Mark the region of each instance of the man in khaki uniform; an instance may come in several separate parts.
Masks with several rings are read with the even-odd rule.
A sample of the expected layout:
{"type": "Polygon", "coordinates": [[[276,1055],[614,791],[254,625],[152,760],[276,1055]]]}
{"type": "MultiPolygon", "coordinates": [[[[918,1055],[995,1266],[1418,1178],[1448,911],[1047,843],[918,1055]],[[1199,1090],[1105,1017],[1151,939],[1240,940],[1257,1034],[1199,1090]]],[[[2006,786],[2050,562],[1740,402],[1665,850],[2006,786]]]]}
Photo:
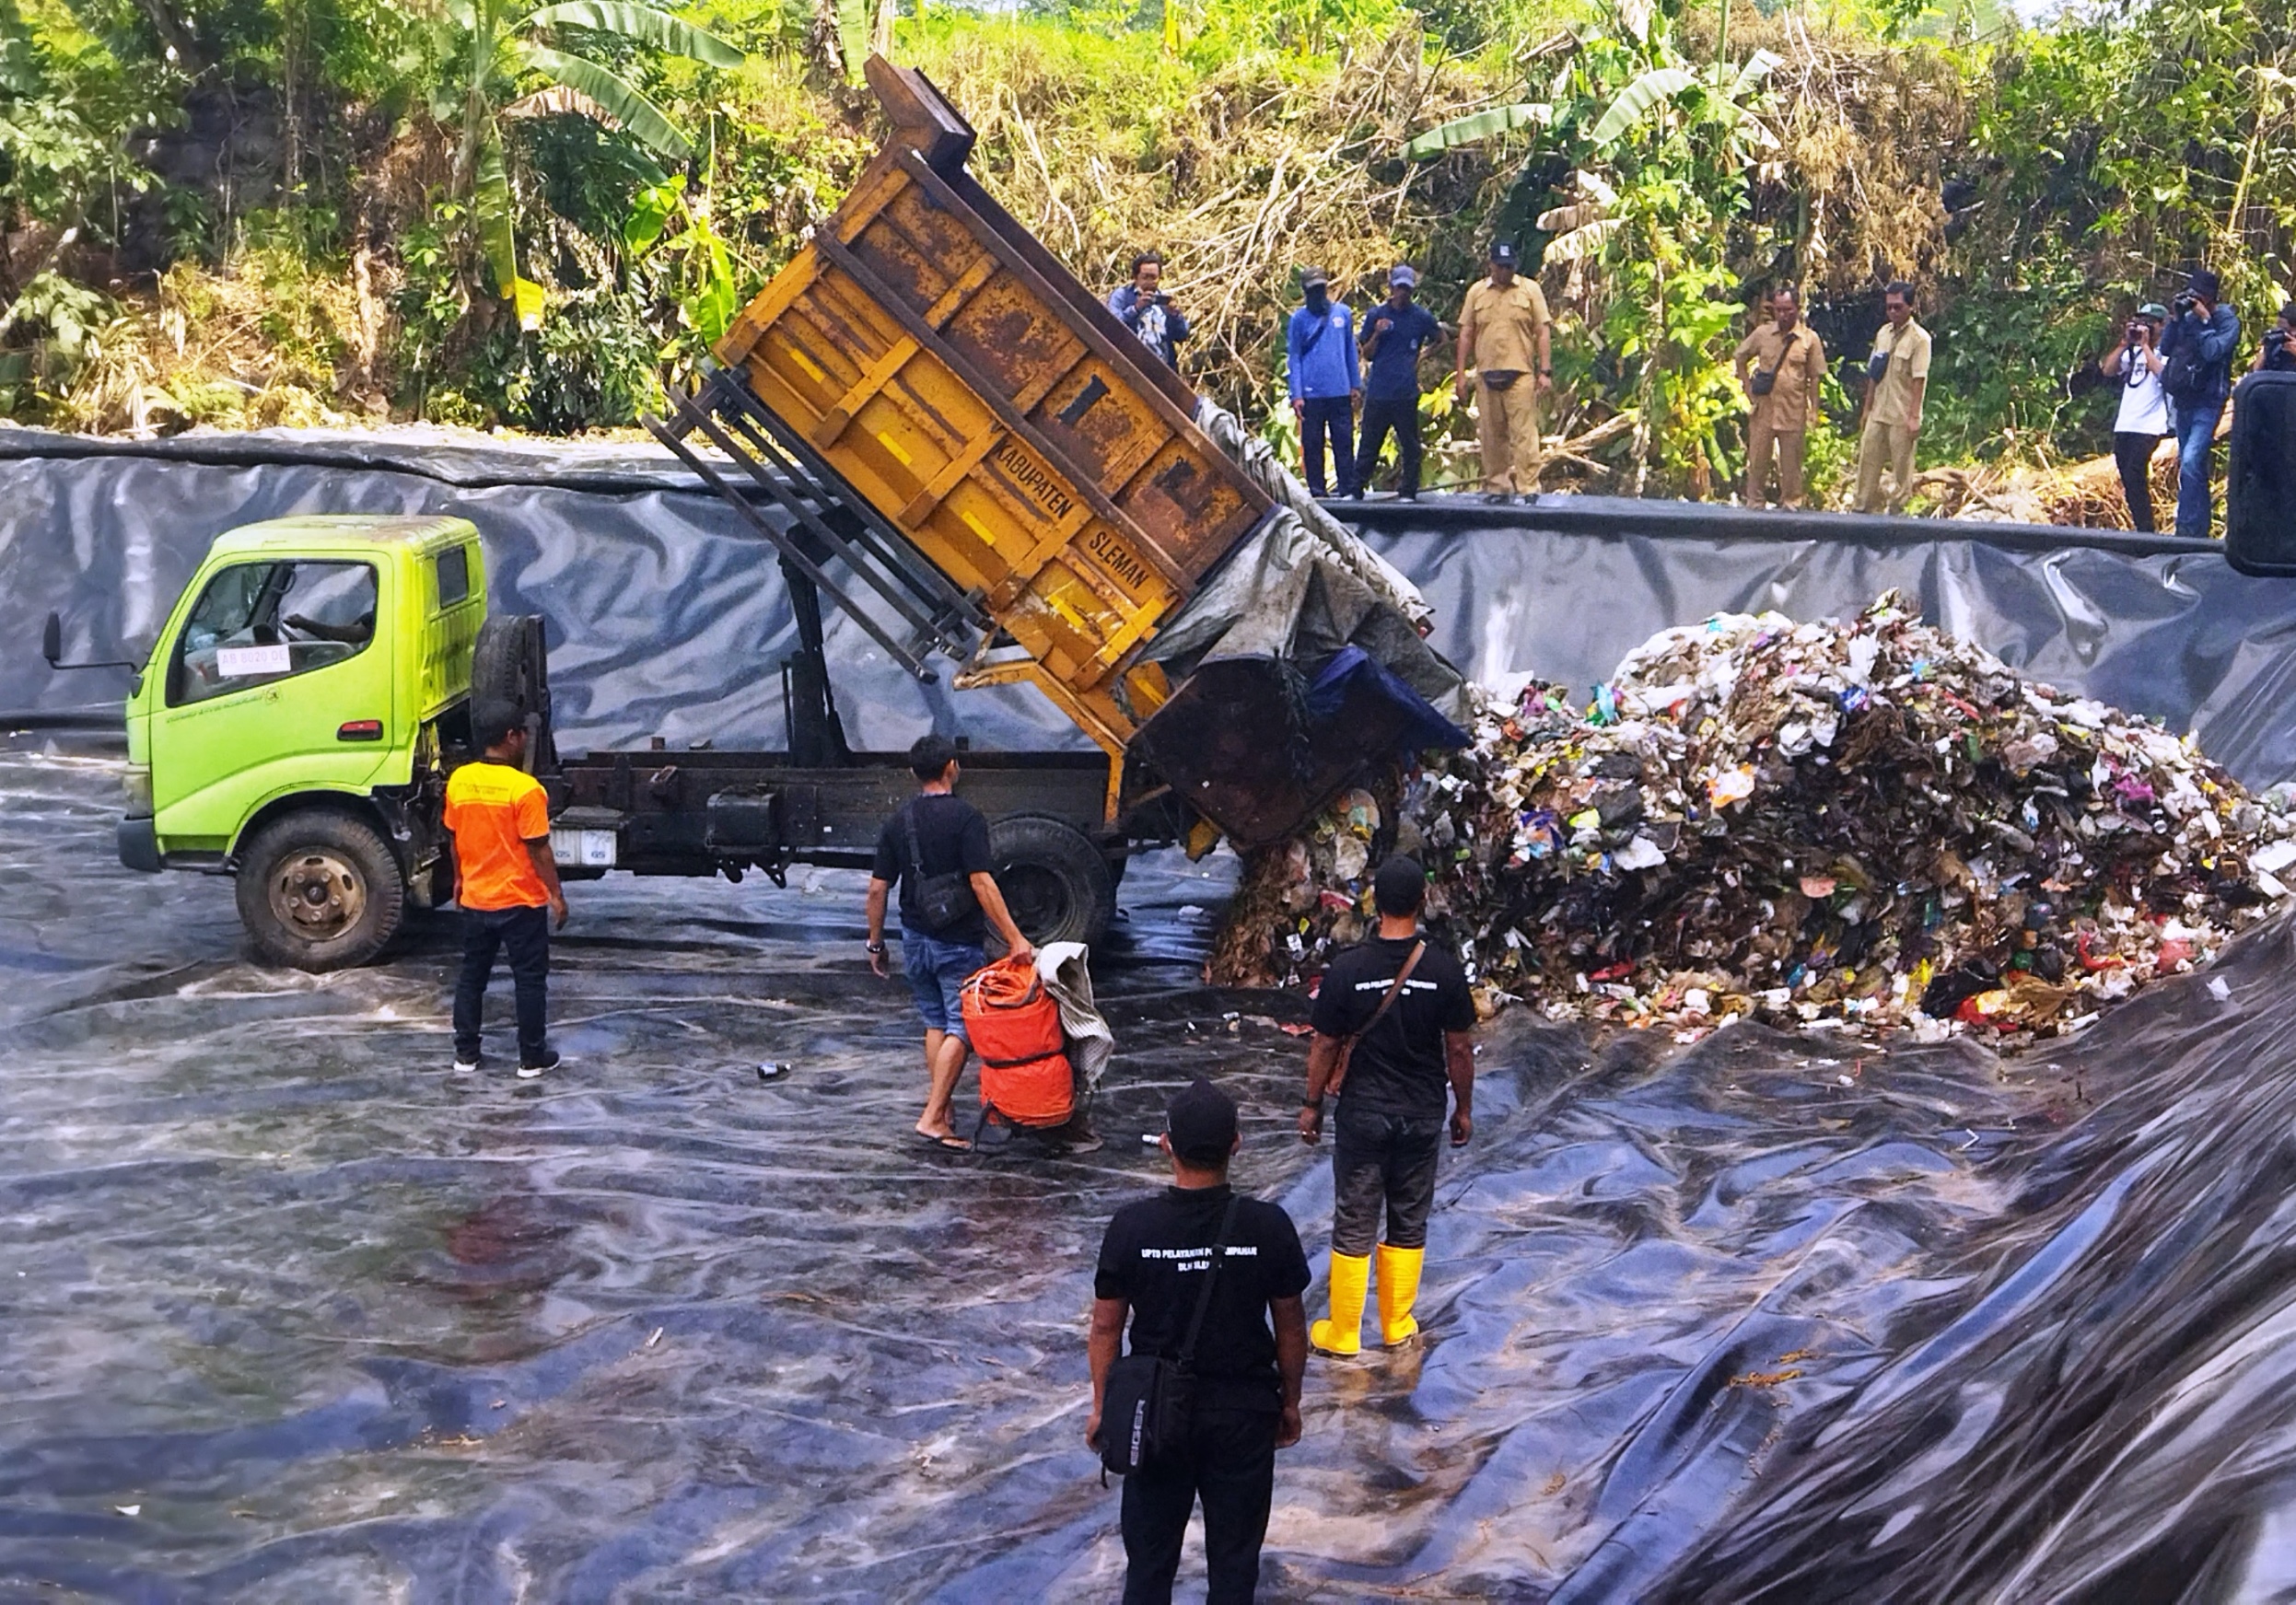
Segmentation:
{"type": "Polygon", "coordinates": [[[1884,510],[1880,481],[1885,461],[1892,471],[1892,490],[1886,505],[1890,513],[1903,513],[1912,482],[1916,440],[1920,427],[1932,350],[1932,336],[1913,319],[1913,285],[1901,280],[1886,286],[1884,305],[1886,321],[1877,335],[1864,386],[1864,420],[1859,456],[1858,511],[1875,514],[1884,510]]]}
{"type": "Polygon", "coordinates": [[[1537,398],[1551,387],[1550,314],[1542,292],[1533,281],[1516,278],[1517,252],[1511,241],[1495,240],[1489,250],[1489,276],[1468,290],[1461,315],[1455,373],[1456,395],[1463,404],[1470,399],[1469,368],[1474,367],[1478,442],[1487,501],[1505,503],[1511,495],[1535,493],[1542,461],[1537,398]]]}
{"type": "Polygon", "coordinates": [[[1813,413],[1825,364],[1823,343],[1814,331],[1800,322],[1799,293],[1787,284],[1775,289],[1768,304],[1775,321],[1754,331],[1741,343],[1734,355],[1737,376],[1749,400],[1748,454],[1743,503],[1750,507],[1764,507],[1770,463],[1775,447],[1781,506],[1797,508],[1801,505],[1807,428],[1813,413]]]}

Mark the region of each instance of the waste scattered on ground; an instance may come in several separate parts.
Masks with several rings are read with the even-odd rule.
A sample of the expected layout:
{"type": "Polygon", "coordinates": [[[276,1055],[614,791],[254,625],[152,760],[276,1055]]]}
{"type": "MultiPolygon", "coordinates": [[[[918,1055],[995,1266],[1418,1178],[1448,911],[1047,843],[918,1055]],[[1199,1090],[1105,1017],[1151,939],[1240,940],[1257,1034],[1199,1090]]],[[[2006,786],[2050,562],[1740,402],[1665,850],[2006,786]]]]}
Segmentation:
{"type": "Polygon", "coordinates": [[[2007,1046],[2077,1029],[2153,979],[2196,969],[2286,896],[2296,841],[2290,787],[2255,797],[2158,723],[2028,680],[1987,651],[1927,626],[1894,591],[1850,622],[1798,623],[1777,613],[1725,614],[1654,636],[1585,701],[1535,680],[1511,699],[1486,697],[1473,748],[1338,797],[1304,835],[1253,856],[1209,966],[1220,984],[1298,984],[1372,925],[1369,874],[1390,844],[1418,854],[1430,868],[1429,923],[1460,948],[1486,1010],[1520,998],[1553,1017],[1667,1029],[1687,1042],[1737,1018],[1869,1037],[1905,1029],[1924,1041],[1975,1030],[2007,1046]]]}

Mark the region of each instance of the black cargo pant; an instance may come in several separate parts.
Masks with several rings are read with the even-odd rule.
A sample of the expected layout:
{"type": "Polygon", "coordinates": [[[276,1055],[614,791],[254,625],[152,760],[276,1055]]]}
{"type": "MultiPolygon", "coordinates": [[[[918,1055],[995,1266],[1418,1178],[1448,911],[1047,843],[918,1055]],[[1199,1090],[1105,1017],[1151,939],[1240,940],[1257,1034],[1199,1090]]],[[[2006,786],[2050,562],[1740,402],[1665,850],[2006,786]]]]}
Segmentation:
{"type": "Polygon", "coordinates": [[[1352,399],[1346,395],[1334,398],[1311,398],[1304,400],[1300,415],[1307,482],[1311,494],[1319,498],[1325,496],[1324,449],[1327,436],[1337,478],[1336,494],[1343,498],[1353,495],[1358,484],[1354,447],[1354,415],[1352,399]]]}
{"type": "Polygon", "coordinates": [[[545,1053],[546,1000],[549,941],[548,910],[537,906],[463,912],[461,915],[464,947],[453,1008],[454,1048],[459,1061],[472,1064],[480,1054],[484,998],[498,950],[507,949],[515,992],[518,1041],[521,1065],[541,1064],[545,1053]]]}
{"type": "Polygon", "coordinates": [[[1354,1257],[1369,1256],[1379,1240],[1382,1204],[1386,1218],[1385,1243],[1399,1249],[1419,1249],[1425,1246],[1445,1123],[1441,1117],[1411,1117],[1366,1111],[1351,1115],[1344,1094],[1339,1102],[1334,1154],[1334,1210],[1332,1243],[1334,1253],[1354,1257]]]}
{"type": "Polygon", "coordinates": [[[1199,1408],[1184,1452],[1125,1477],[1120,1525],[1128,1564],[1123,1605],[1169,1605],[1188,1518],[1200,1495],[1203,1506],[1209,1588],[1206,1605],[1247,1605],[1254,1599],[1262,1550],[1272,1503],[1276,1413],[1199,1408]]]}
{"type": "Polygon", "coordinates": [[[1391,430],[1396,440],[1399,460],[1399,494],[1415,497],[1420,487],[1422,447],[1417,400],[1367,398],[1363,405],[1360,445],[1357,455],[1358,484],[1368,488],[1391,430]]]}
{"type": "Polygon", "coordinates": [[[2114,437],[2114,454],[2135,531],[2156,533],[2154,503],[2150,492],[2150,463],[2162,437],[2156,435],[2116,431],[2114,437]]]}

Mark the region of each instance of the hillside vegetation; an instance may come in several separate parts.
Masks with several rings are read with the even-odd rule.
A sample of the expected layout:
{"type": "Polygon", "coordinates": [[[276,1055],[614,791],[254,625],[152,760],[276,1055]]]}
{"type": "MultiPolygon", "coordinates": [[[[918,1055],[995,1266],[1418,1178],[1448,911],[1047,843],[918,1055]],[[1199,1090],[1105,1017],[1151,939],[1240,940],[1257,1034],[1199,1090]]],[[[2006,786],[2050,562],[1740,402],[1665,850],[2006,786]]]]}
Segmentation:
{"type": "MultiPolygon", "coordinates": [[[[928,72],[979,128],[974,172],[1094,288],[1114,285],[1140,245],[1168,253],[1167,285],[1200,324],[1187,369],[1199,387],[1283,436],[1280,320],[1302,264],[1323,265],[1360,302],[1393,259],[1419,263],[1428,301],[1449,317],[1495,230],[1538,254],[1560,322],[1557,483],[1647,494],[1725,494],[1743,447],[1727,358],[1761,286],[1799,279],[1834,354],[1861,358],[1888,278],[1912,278],[1939,345],[1922,458],[1938,511],[1999,492],[2010,475],[2104,450],[2111,400],[2079,378],[2137,299],[2165,299],[2184,269],[2216,265],[2255,336],[2296,283],[2296,10],[2286,1],[2118,0],[2031,28],[1960,0],[1944,15],[1908,0],[1687,8],[1638,0],[1447,0],[1418,11],[1384,0],[1156,0],[985,10],[737,0],[664,10],[632,1],[0,0],[0,408],[17,419],[109,433],[416,419],[559,434],[635,424],[833,205],[879,141],[857,64],[872,46],[928,72]]],[[[1811,456],[1821,494],[1844,478],[1854,408],[1836,385],[1811,456]]],[[[1437,391],[1437,479],[1455,471],[1471,433],[1437,391]]],[[[2079,493],[2042,512],[2115,521],[2118,492],[2079,493]]]]}

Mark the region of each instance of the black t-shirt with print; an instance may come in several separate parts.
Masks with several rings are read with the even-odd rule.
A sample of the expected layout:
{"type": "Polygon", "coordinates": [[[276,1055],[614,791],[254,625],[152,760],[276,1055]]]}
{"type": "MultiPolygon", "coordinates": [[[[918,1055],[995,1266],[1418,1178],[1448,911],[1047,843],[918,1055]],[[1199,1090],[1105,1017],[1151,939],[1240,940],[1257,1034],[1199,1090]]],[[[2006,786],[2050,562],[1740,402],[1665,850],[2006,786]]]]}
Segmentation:
{"type": "MultiPolygon", "coordinates": [[[[1456,957],[1431,942],[1394,1006],[1354,1047],[1341,1094],[1343,1107],[1357,1112],[1440,1119],[1448,1111],[1445,1032],[1471,1030],[1476,1022],[1473,997],[1456,957]]],[[[1310,1018],[1315,1031],[1341,1039],[1363,1029],[1376,1013],[1416,940],[1375,938],[1340,952],[1326,969],[1310,1018]]]]}
{"type": "MultiPolygon", "coordinates": [[[[1206,1408],[1275,1412],[1281,1407],[1280,1381],[1268,1308],[1271,1300],[1302,1295],[1311,1280],[1298,1234],[1287,1213],[1277,1205],[1245,1197],[1240,1204],[1195,1351],[1198,1402],[1206,1408]]],[[[1197,1190],[1171,1189],[1117,1210],[1104,1237],[1094,1281],[1097,1298],[1123,1298],[1132,1306],[1127,1353],[1179,1356],[1232,1190],[1225,1185],[1197,1190]]]]}
{"type": "Polygon", "coordinates": [[[986,917],[977,909],[955,925],[937,931],[927,925],[918,905],[917,881],[941,874],[990,872],[992,862],[986,822],[977,808],[951,793],[934,793],[913,797],[883,827],[876,849],[872,878],[889,882],[900,880],[899,909],[902,927],[946,943],[977,946],[986,941],[986,917]],[[912,864],[906,819],[915,819],[915,842],[921,864],[912,864]]]}

